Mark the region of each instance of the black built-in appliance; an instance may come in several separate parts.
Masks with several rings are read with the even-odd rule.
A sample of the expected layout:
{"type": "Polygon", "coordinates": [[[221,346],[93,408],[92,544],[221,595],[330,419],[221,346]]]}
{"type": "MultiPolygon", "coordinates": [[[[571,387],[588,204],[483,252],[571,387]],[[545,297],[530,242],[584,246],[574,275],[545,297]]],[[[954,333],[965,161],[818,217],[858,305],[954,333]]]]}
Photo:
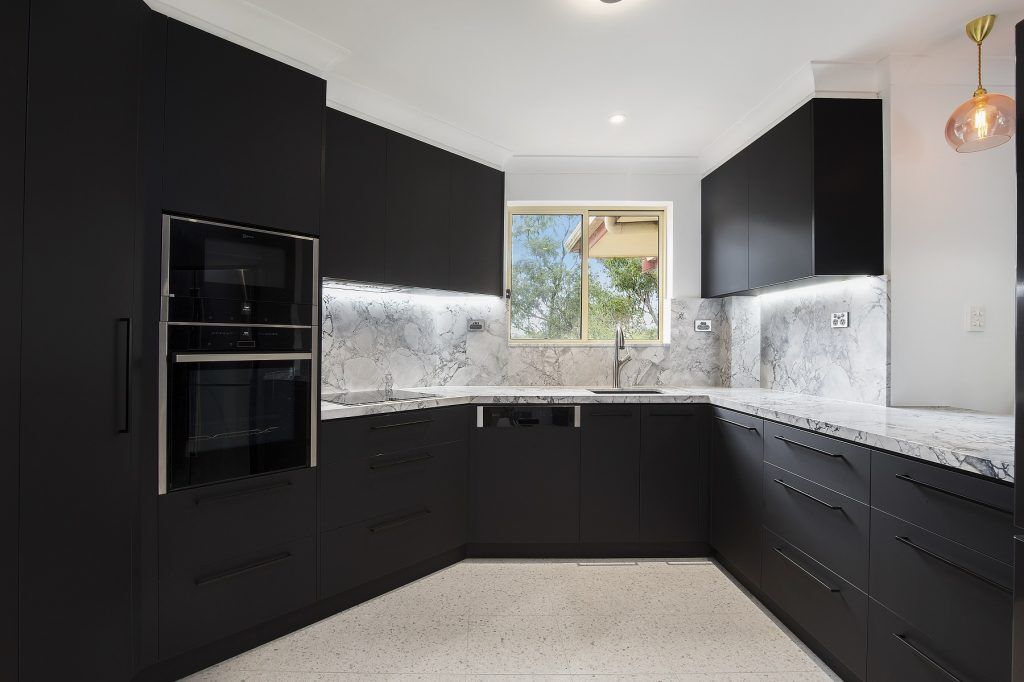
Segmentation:
{"type": "Polygon", "coordinates": [[[319,329],[318,241],[314,238],[167,215],[163,219],[161,326],[159,493],[289,469],[315,466],[319,389],[316,373],[319,329]]]}

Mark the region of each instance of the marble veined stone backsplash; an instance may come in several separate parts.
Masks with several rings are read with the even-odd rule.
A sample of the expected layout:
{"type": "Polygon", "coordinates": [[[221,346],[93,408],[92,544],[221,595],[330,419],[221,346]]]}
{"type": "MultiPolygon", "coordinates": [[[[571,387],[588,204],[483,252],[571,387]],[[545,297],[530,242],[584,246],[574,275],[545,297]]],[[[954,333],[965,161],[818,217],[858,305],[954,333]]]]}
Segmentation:
{"type": "MultiPolygon", "coordinates": [[[[670,344],[629,346],[627,352],[632,359],[622,370],[623,385],[761,387],[883,404],[888,392],[887,349],[888,295],[884,278],[870,279],[769,296],[716,299],[683,298],[671,302],[670,344]],[[830,330],[827,315],[834,310],[850,312],[850,329],[830,330]],[[711,319],[712,332],[694,332],[694,319],[711,319]]],[[[610,386],[612,349],[606,346],[522,345],[509,344],[505,301],[495,297],[422,293],[354,291],[325,285],[322,309],[323,388],[324,392],[379,389],[390,372],[396,387],[457,385],[610,386]],[[483,331],[467,331],[470,319],[483,322],[483,331]]]]}

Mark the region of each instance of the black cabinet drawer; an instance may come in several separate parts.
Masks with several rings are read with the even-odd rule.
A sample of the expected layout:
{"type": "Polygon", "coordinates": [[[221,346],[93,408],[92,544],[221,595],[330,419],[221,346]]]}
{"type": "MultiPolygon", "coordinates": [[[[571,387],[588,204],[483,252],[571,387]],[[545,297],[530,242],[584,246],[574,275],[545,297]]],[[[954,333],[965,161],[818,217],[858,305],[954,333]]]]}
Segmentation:
{"type": "Polygon", "coordinates": [[[467,491],[467,445],[465,441],[420,447],[392,452],[365,450],[354,452],[332,452],[321,458],[323,495],[322,509],[323,529],[329,529],[384,515],[397,508],[436,507],[438,500],[445,500],[465,508],[467,491]]]}
{"type": "Polygon", "coordinates": [[[876,507],[940,535],[965,545],[1008,564],[1012,564],[1012,521],[1013,487],[885,453],[874,452],[872,456],[872,504],[876,507]]]}
{"type": "Polygon", "coordinates": [[[800,429],[772,422],[765,422],[765,460],[826,487],[865,503],[869,503],[870,465],[870,451],[862,447],[800,429]]]}
{"type": "Polygon", "coordinates": [[[415,410],[375,416],[322,421],[321,458],[335,457],[351,453],[371,452],[376,453],[390,453],[450,442],[466,440],[468,432],[470,412],[466,405],[424,410],[415,410]]]}
{"type": "Polygon", "coordinates": [[[761,569],[761,541],[763,506],[763,421],[759,418],[715,407],[712,412],[711,495],[710,539],[713,547],[729,566],[755,585],[759,584],[761,569]]]}
{"type": "Polygon", "coordinates": [[[159,497],[159,547],[161,571],[185,569],[222,560],[260,548],[311,535],[315,532],[315,470],[309,468],[169,493],[159,497]]]}
{"type": "Polygon", "coordinates": [[[333,530],[321,534],[322,577],[322,597],[331,596],[384,576],[465,544],[466,540],[466,518],[464,506],[441,499],[439,506],[414,506],[401,508],[368,520],[333,530]]]}
{"type": "Polygon", "coordinates": [[[1008,654],[1003,660],[987,658],[982,652],[960,647],[955,643],[934,638],[914,627],[883,606],[872,600],[870,604],[868,650],[868,681],[873,682],[950,682],[956,680],[979,682],[1005,682],[1010,679],[1010,664],[1008,654]]]}
{"type": "Polygon", "coordinates": [[[183,568],[167,573],[161,573],[159,587],[159,649],[161,658],[166,658],[212,642],[305,606],[315,600],[315,539],[312,536],[192,568],[183,568]]]}
{"type": "Polygon", "coordinates": [[[875,509],[872,513],[871,590],[874,598],[924,633],[945,652],[962,651],[966,661],[975,658],[1001,662],[992,669],[1002,671],[1001,679],[1009,674],[1012,612],[1012,567],[875,509]]]}
{"type": "Polygon", "coordinates": [[[765,464],[765,525],[774,532],[794,543],[817,560],[861,589],[868,589],[868,558],[870,507],[769,464],[765,464]]]}
{"type": "Polygon", "coordinates": [[[762,585],[763,592],[858,677],[863,680],[866,662],[868,598],[865,594],[778,536],[766,530],[764,535],[762,585]]]}

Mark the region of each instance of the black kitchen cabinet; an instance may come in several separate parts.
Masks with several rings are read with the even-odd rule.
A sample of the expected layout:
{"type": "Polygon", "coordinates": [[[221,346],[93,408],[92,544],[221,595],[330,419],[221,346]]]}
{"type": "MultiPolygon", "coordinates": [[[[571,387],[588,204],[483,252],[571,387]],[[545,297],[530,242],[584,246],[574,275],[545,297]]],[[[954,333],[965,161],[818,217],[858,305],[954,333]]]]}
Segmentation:
{"type": "Polygon", "coordinates": [[[549,543],[567,544],[580,542],[580,430],[576,425],[576,407],[511,405],[496,407],[477,407],[484,412],[471,434],[470,478],[471,500],[470,511],[470,541],[483,544],[516,543],[540,544],[549,543]]]}
{"type": "Polygon", "coordinates": [[[692,406],[680,405],[651,405],[642,408],[643,429],[640,462],[640,541],[647,543],[701,542],[707,540],[706,478],[701,459],[698,410],[692,406]]]}
{"type": "Polygon", "coordinates": [[[580,541],[586,543],[634,543],[639,541],[641,420],[640,406],[612,404],[581,406],[580,521],[580,541]]]}
{"type": "Polygon", "coordinates": [[[163,207],[165,211],[314,235],[318,234],[321,202],[326,81],[178,21],[169,20],[167,32],[163,186],[163,207]]]}
{"type": "Polygon", "coordinates": [[[712,407],[711,427],[710,482],[711,509],[710,520],[710,540],[714,549],[732,570],[737,571],[749,584],[759,585],[761,578],[761,553],[760,548],[763,507],[763,420],[742,413],[712,407]]]}
{"type": "Polygon", "coordinates": [[[399,134],[389,133],[387,140],[387,196],[386,243],[384,257],[386,283],[437,289],[449,289],[449,234],[452,209],[450,187],[452,155],[438,148],[399,134]]]}
{"type": "MultiPolygon", "coordinates": [[[[3,227],[4,248],[0,253],[0,287],[5,293],[5,331],[0,337],[0,357],[8,358],[0,370],[0,382],[7,388],[0,398],[0,448],[5,454],[7,470],[0,483],[0,540],[6,548],[16,548],[18,541],[18,466],[19,454],[18,431],[20,392],[14,388],[20,383],[21,325],[21,298],[26,98],[21,96],[27,89],[29,22],[30,4],[28,0],[14,0],[6,5],[3,21],[0,25],[0,89],[9,94],[0,110],[0,147],[8,152],[0,156],[0,223],[3,227]]],[[[8,559],[0,569],[0,679],[17,679],[18,621],[18,563],[8,559]]]]}
{"type": "Polygon", "coordinates": [[[381,127],[333,109],[327,108],[326,113],[324,206],[320,246],[320,268],[322,276],[366,282],[385,282],[386,213],[387,130],[381,127]]]}
{"type": "Polygon", "coordinates": [[[744,150],[703,179],[701,184],[702,288],[704,298],[749,290],[748,269],[748,150],[744,150]]]}
{"type": "Polygon", "coordinates": [[[881,102],[877,100],[816,98],[806,103],[702,181],[703,295],[710,296],[745,293],[789,285],[815,278],[839,278],[848,276],[881,274],[883,265],[882,162],[881,102]],[[740,256],[746,227],[745,255],[740,256]],[[742,273],[745,267],[746,285],[742,273]]]}
{"type": "Polygon", "coordinates": [[[457,291],[501,296],[503,289],[503,271],[504,173],[468,159],[453,155],[451,161],[451,221],[448,250],[450,271],[448,288],[457,291]]]}
{"type": "Polygon", "coordinates": [[[140,389],[132,375],[137,347],[132,319],[140,90],[139,27],[144,5],[136,0],[84,3],[73,0],[32,0],[29,38],[27,128],[25,152],[20,438],[20,527],[17,562],[10,554],[5,563],[19,565],[19,678],[29,680],[74,679],[125,680],[132,676],[133,519],[136,497],[133,479],[135,424],[128,407],[130,389],[140,389]],[[53,388],[75,408],[54,414],[53,388]]]}

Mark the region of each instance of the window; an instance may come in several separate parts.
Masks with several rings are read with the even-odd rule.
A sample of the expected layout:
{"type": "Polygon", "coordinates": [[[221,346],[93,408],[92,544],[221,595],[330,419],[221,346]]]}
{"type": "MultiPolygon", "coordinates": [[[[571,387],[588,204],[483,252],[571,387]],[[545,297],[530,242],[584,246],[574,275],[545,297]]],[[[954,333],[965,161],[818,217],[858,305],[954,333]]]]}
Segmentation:
{"type": "Polygon", "coordinates": [[[510,291],[509,318],[510,339],[514,342],[611,342],[614,338],[615,325],[621,322],[628,340],[663,341],[663,294],[665,287],[663,256],[665,249],[665,215],[663,210],[618,210],[582,208],[561,209],[514,207],[509,210],[509,235],[507,285],[510,291]]]}

